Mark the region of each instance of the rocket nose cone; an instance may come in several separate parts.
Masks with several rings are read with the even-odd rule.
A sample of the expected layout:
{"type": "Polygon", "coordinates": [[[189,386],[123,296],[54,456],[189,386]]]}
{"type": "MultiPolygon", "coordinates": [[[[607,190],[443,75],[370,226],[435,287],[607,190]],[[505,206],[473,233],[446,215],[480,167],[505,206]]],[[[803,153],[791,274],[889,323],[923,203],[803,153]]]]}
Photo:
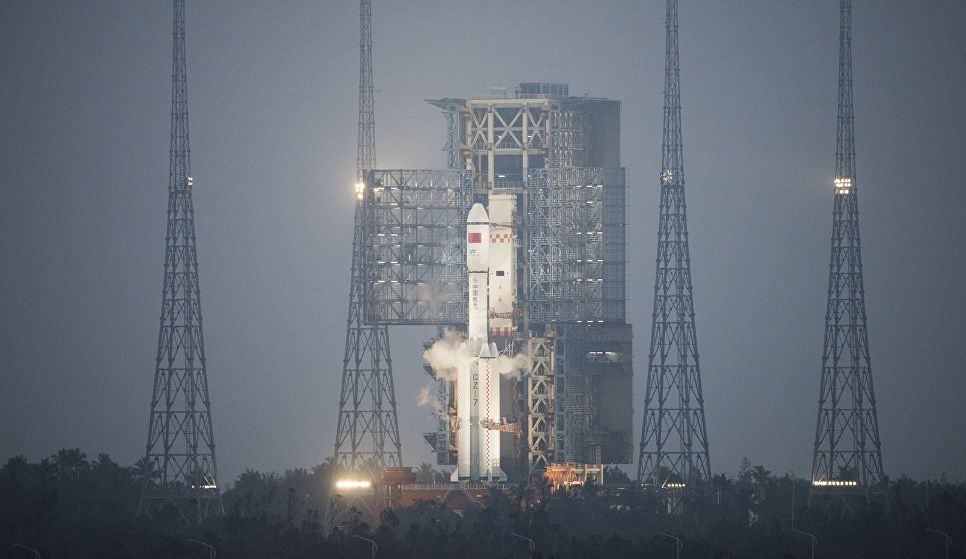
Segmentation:
{"type": "Polygon", "coordinates": [[[483,205],[479,203],[475,203],[471,208],[468,215],[467,220],[468,223],[488,223],[489,221],[488,215],[483,205]]]}

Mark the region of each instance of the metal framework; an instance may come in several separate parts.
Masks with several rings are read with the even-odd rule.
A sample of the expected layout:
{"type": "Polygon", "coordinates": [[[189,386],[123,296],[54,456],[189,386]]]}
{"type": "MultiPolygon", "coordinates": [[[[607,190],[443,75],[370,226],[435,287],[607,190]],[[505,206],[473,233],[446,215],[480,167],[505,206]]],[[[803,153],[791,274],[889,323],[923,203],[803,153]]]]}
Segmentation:
{"type": "Polygon", "coordinates": [[[368,322],[383,324],[464,324],[467,318],[466,312],[465,221],[473,198],[473,181],[469,172],[456,169],[443,170],[378,170],[367,173],[366,182],[364,228],[366,293],[366,318],[368,322]]]}
{"type": "Polygon", "coordinates": [[[161,316],[145,461],[146,470],[138,508],[138,515],[149,515],[161,507],[172,505],[189,521],[199,522],[210,516],[224,514],[218,485],[203,336],[193,204],[188,121],[185,37],[185,0],[173,0],[173,71],[167,225],[161,316]]]}
{"type": "Polygon", "coordinates": [[[530,475],[544,470],[554,462],[554,451],[555,443],[553,430],[554,422],[554,359],[553,338],[548,336],[538,338],[534,337],[526,339],[529,369],[525,375],[527,386],[527,446],[529,471],[530,475]]]}
{"type": "Polygon", "coordinates": [[[466,158],[470,160],[472,169],[479,173],[482,187],[504,188],[509,187],[522,187],[530,168],[543,168],[548,144],[550,102],[545,99],[495,99],[466,101],[462,108],[463,120],[463,143],[460,147],[466,158]]]}
{"type": "Polygon", "coordinates": [[[335,453],[336,463],[343,472],[352,474],[363,473],[373,480],[378,479],[383,468],[402,465],[401,449],[392,371],[388,330],[386,326],[367,324],[364,316],[366,231],[362,180],[364,171],[375,166],[374,109],[372,71],[371,0],[360,0],[360,73],[357,163],[357,197],[354,218],[352,263],[350,281],[350,296],[335,453]]]}
{"type": "MultiPolygon", "coordinates": [[[[360,68],[358,134],[356,172],[356,198],[354,217],[349,305],[334,457],[339,475],[360,482],[377,483],[386,467],[402,467],[401,444],[393,379],[388,328],[383,324],[370,324],[365,321],[366,272],[365,267],[366,244],[364,172],[376,166],[371,30],[372,20],[371,0],[360,0],[360,68]]],[[[353,491],[344,495],[332,494],[325,520],[326,529],[331,529],[353,521],[353,514],[374,513],[369,501],[374,497],[371,491],[353,491]]]]}
{"type": "Polygon", "coordinates": [[[657,260],[651,338],[638,473],[638,483],[659,489],[678,488],[681,484],[690,489],[710,481],[711,474],[695,325],[686,213],[680,94],[680,72],[678,50],[678,0],[667,0],[666,33],[666,52],[662,162],[657,260]]]}
{"type": "MultiPolygon", "coordinates": [[[[456,465],[456,435],[458,418],[455,408],[450,405],[455,399],[455,383],[439,374],[427,363],[424,367],[426,371],[434,380],[435,391],[434,416],[436,423],[435,431],[424,434],[424,438],[430,445],[436,455],[436,461],[438,465],[456,465]]],[[[443,327],[438,327],[436,338],[424,343],[424,349],[429,349],[435,342],[444,337],[445,333],[443,327]]]]}
{"type": "Polygon", "coordinates": [[[550,135],[549,166],[561,168],[583,166],[584,140],[584,114],[576,111],[560,110],[553,110],[550,114],[550,135]]]}
{"type": "Polygon", "coordinates": [[[531,323],[572,322],[598,322],[624,319],[625,222],[623,169],[583,168],[550,168],[531,171],[528,183],[529,215],[528,227],[529,288],[529,319],[531,323]]]}
{"type": "Polygon", "coordinates": [[[840,23],[837,134],[833,220],[826,320],[819,405],[813,460],[811,498],[844,493],[871,493],[881,491],[884,478],[867,332],[860,240],[855,158],[851,39],[851,0],[840,0],[840,23]]]}
{"type": "Polygon", "coordinates": [[[554,460],[556,464],[575,463],[593,464],[608,463],[629,463],[632,459],[631,427],[633,414],[632,385],[633,380],[632,357],[632,328],[621,320],[604,322],[560,323],[555,325],[553,342],[554,356],[554,460]]]}

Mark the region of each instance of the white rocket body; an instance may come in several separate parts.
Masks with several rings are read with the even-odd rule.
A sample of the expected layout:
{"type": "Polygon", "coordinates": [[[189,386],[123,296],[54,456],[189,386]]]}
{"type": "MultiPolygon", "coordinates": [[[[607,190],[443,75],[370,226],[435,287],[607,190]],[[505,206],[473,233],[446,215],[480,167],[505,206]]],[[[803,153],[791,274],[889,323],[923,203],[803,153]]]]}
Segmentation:
{"type": "Polygon", "coordinates": [[[488,340],[488,313],[489,309],[488,286],[489,261],[490,257],[490,229],[489,216],[482,204],[477,203],[472,206],[467,219],[467,243],[466,248],[469,289],[468,294],[469,303],[467,339],[484,341],[488,340]]]}
{"type": "Polygon", "coordinates": [[[488,428],[490,423],[498,423],[500,419],[500,375],[493,364],[498,352],[495,344],[490,343],[489,332],[490,301],[489,296],[490,255],[490,223],[488,214],[482,204],[477,203],[472,206],[467,219],[468,323],[466,343],[469,351],[477,357],[459,370],[456,391],[458,421],[457,442],[457,468],[453,475],[453,480],[476,480],[480,479],[505,480],[506,476],[500,467],[500,432],[488,428]]]}

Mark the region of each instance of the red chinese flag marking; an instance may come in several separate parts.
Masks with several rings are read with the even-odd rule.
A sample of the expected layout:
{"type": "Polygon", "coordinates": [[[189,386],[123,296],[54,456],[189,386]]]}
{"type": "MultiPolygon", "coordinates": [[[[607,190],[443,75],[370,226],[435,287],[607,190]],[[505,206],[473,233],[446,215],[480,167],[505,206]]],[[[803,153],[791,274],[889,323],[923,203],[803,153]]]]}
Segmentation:
{"type": "Polygon", "coordinates": [[[482,242],[482,237],[480,232],[468,232],[468,243],[474,243],[478,244],[482,242]]]}

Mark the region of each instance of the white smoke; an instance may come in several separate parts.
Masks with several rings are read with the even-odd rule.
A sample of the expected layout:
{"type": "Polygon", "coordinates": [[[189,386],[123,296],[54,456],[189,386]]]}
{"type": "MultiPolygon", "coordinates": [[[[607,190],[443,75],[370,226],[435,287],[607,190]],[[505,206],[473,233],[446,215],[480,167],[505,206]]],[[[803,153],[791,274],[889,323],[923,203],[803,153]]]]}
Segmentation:
{"type": "MultiPolygon", "coordinates": [[[[468,369],[477,358],[478,354],[471,350],[466,341],[465,334],[459,331],[451,330],[445,330],[442,337],[426,350],[423,355],[424,359],[439,377],[452,381],[456,379],[459,370],[468,369]]],[[[492,365],[500,375],[509,375],[516,374],[527,369],[529,365],[529,358],[523,353],[512,356],[500,355],[493,360],[492,365]]]]}
{"type": "Polygon", "coordinates": [[[512,356],[506,356],[502,355],[494,359],[493,366],[500,375],[506,375],[517,374],[526,370],[529,365],[529,358],[523,353],[512,356]]]}
{"type": "Polygon", "coordinates": [[[431,385],[427,385],[420,388],[417,398],[417,405],[420,407],[433,407],[435,402],[432,393],[431,389],[431,385]]]}
{"type": "Polygon", "coordinates": [[[475,357],[465,343],[465,335],[460,332],[448,329],[443,332],[443,337],[439,339],[423,353],[423,358],[439,377],[450,381],[455,380],[459,370],[468,367],[475,357]]]}

